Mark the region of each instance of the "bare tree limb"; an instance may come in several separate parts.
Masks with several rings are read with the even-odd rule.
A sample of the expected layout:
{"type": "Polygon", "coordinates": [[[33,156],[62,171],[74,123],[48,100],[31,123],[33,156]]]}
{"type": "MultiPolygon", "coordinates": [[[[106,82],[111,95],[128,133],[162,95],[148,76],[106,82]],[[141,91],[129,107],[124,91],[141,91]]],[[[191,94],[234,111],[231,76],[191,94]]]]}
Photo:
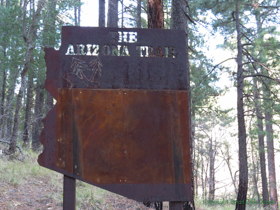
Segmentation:
{"type": "Polygon", "coordinates": [[[277,82],[278,83],[280,83],[280,80],[278,79],[273,78],[266,75],[260,74],[254,74],[252,75],[245,75],[244,78],[249,77],[264,77],[277,82]]]}
{"type": "Polygon", "coordinates": [[[232,59],[236,60],[236,57],[232,57],[234,58],[229,58],[225,60],[214,66],[212,70],[205,76],[204,76],[197,86],[198,86],[202,83],[204,79],[210,75],[218,66],[225,62],[229,60],[233,60],[232,59]]]}
{"type": "Polygon", "coordinates": [[[279,9],[280,7],[280,6],[268,6],[256,4],[251,4],[243,3],[243,5],[250,6],[251,6],[257,9],[257,8],[262,7],[260,8],[273,9],[279,9]]]}

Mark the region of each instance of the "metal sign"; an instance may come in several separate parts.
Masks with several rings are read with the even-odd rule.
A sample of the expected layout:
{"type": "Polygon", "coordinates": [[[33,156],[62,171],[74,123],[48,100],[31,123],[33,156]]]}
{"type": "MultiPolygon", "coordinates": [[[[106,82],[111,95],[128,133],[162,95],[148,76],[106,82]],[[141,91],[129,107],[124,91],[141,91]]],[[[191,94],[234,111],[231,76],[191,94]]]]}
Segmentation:
{"type": "Polygon", "coordinates": [[[57,101],[56,105],[47,115],[43,121],[44,126],[40,139],[45,149],[38,159],[40,165],[121,195],[140,201],[185,201],[190,200],[191,192],[191,175],[189,137],[186,65],[185,34],[181,31],[171,30],[74,27],[67,26],[62,28],[62,45],[58,51],[47,47],[45,58],[47,66],[47,76],[45,87],[57,101]]]}

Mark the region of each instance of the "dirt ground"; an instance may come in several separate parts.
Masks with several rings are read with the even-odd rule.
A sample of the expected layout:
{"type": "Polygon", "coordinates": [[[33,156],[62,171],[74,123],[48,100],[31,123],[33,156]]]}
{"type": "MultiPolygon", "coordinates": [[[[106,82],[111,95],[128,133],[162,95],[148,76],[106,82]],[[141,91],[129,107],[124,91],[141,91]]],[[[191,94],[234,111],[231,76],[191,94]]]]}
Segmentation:
{"type": "Polygon", "coordinates": [[[44,180],[40,181],[35,179],[20,186],[15,186],[10,184],[4,183],[0,183],[0,209],[5,210],[16,209],[21,210],[40,209],[62,209],[61,204],[54,203],[52,198],[46,195],[50,194],[54,190],[51,186],[47,184],[48,180],[44,180]]]}
{"type": "MultiPolygon", "coordinates": [[[[10,184],[4,183],[0,183],[0,209],[3,210],[61,210],[62,208],[62,203],[57,203],[56,200],[51,197],[56,194],[58,195],[62,195],[61,189],[57,189],[51,184],[49,184],[49,179],[39,180],[33,179],[19,186],[14,186],[10,184]]],[[[96,210],[123,210],[128,209],[133,210],[150,210],[153,208],[146,208],[143,204],[114,194],[108,193],[104,198],[102,203],[94,202],[96,203],[90,203],[82,204],[79,209],[96,210]]],[[[164,203],[164,207],[163,209],[167,210],[168,208],[167,203],[164,203]]]]}

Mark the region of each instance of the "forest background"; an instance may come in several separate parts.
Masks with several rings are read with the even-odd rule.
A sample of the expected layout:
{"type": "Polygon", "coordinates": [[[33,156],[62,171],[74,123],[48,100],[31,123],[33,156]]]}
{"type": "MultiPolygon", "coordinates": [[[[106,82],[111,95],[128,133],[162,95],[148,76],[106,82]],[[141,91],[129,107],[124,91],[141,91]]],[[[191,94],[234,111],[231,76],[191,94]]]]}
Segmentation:
{"type": "MultiPolygon", "coordinates": [[[[99,27],[125,27],[178,29],[185,30],[187,42],[187,60],[189,76],[188,80],[190,96],[191,135],[190,139],[192,155],[193,197],[209,201],[230,200],[243,201],[247,199],[256,200],[260,207],[277,210],[278,206],[280,183],[276,178],[279,173],[279,116],[280,112],[279,99],[279,69],[280,65],[279,34],[279,18],[280,0],[200,0],[196,1],[186,0],[96,0],[92,7],[98,7],[96,15],[99,27]],[[222,106],[225,97],[231,105],[222,106]]],[[[0,148],[6,156],[22,158],[29,148],[39,153],[42,149],[39,138],[42,127],[41,121],[56,102],[44,88],[46,73],[44,57],[44,47],[60,47],[61,26],[68,25],[80,26],[87,17],[86,9],[91,4],[80,0],[1,0],[0,17],[0,148]]],[[[236,202],[236,209],[246,209],[246,204],[236,202]]],[[[196,206],[193,199],[188,206],[196,206]]],[[[90,22],[94,19],[85,21],[86,27],[90,22]]]]}

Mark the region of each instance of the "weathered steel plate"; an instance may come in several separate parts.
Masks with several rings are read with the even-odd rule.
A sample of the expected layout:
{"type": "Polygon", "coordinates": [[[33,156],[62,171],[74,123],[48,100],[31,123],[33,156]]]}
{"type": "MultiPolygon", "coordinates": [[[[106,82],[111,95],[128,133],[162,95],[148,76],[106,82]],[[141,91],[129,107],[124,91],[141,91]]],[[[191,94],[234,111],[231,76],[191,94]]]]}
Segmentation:
{"type": "Polygon", "coordinates": [[[60,50],[46,49],[47,78],[45,87],[57,101],[57,105],[50,111],[44,121],[44,128],[39,139],[44,146],[44,152],[39,156],[38,163],[43,166],[77,179],[90,183],[102,188],[139,201],[184,201],[189,200],[191,191],[188,113],[186,85],[186,72],[184,40],[184,32],[172,30],[159,30],[99,28],[63,27],[62,36],[62,44],[60,50]]]}

